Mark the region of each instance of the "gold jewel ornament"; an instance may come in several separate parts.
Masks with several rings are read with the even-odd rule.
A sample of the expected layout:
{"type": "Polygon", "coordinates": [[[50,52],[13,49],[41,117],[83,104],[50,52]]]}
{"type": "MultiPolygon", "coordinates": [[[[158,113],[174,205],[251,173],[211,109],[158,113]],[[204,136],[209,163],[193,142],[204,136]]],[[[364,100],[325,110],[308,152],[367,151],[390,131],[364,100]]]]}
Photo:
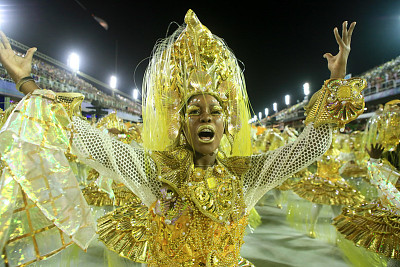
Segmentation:
{"type": "Polygon", "coordinates": [[[248,121],[250,117],[248,98],[242,70],[240,69],[237,59],[221,38],[214,35],[199,20],[193,11],[189,10],[185,17],[185,24],[177,29],[171,36],[157,43],[145,74],[143,85],[143,145],[150,150],[163,151],[171,150],[180,145],[184,116],[183,112],[188,101],[192,96],[204,94],[212,95],[219,101],[225,121],[225,136],[222,142],[226,143],[227,139],[230,145],[223,151],[228,155],[245,156],[251,154],[250,128],[248,121]]]}
{"type": "Polygon", "coordinates": [[[351,78],[349,79],[331,79],[326,81],[321,89],[313,95],[307,107],[305,107],[307,115],[305,122],[306,124],[313,122],[316,128],[323,124],[331,123],[338,125],[339,129],[343,129],[344,125],[356,119],[359,115],[363,113],[365,104],[361,91],[365,88],[367,84],[365,80],[360,78],[351,78]]]}

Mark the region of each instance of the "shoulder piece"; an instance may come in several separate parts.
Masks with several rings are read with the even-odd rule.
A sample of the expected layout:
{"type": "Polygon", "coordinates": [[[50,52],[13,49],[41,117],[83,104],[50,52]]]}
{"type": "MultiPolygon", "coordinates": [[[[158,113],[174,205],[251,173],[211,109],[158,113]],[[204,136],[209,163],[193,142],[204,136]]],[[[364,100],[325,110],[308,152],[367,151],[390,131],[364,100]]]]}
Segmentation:
{"type": "Polygon", "coordinates": [[[82,117],[81,106],[85,96],[79,93],[56,93],[56,99],[55,97],[56,102],[62,104],[65,109],[66,110],[69,117],[72,118],[72,116],[75,116],[82,117]]]}
{"type": "Polygon", "coordinates": [[[189,174],[189,170],[192,164],[193,158],[191,152],[183,147],[179,147],[171,151],[162,151],[152,152],[151,156],[156,163],[159,171],[159,180],[171,186],[177,193],[181,195],[179,189],[185,181],[186,178],[189,174]]]}
{"type": "Polygon", "coordinates": [[[237,157],[233,157],[219,158],[218,159],[229,171],[235,174],[235,175],[239,177],[243,175],[251,166],[250,162],[250,158],[246,157],[242,157],[236,156],[237,157]]]}

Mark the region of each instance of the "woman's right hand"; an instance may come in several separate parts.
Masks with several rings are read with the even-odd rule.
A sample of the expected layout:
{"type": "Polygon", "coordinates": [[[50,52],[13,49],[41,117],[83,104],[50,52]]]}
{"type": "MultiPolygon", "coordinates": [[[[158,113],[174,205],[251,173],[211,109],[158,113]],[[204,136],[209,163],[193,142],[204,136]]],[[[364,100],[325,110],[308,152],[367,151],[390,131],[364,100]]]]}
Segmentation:
{"type": "Polygon", "coordinates": [[[21,57],[16,54],[12,49],[10,44],[5,34],[0,30],[0,61],[5,69],[16,84],[22,77],[30,76],[31,72],[31,67],[33,54],[37,50],[35,47],[28,49],[25,55],[21,57]]]}

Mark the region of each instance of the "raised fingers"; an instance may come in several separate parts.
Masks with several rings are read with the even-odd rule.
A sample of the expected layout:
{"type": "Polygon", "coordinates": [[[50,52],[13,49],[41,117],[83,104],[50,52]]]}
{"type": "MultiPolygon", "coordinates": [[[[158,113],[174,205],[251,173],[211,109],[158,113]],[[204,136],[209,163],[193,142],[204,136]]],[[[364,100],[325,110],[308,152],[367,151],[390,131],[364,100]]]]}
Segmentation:
{"type": "Polygon", "coordinates": [[[343,47],[341,46],[345,46],[345,44],[339,34],[338,29],[336,26],[334,29],[334,35],[336,40],[339,45],[339,46],[343,47]]]}
{"type": "Polygon", "coordinates": [[[347,36],[348,38],[347,34],[348,36],[347,32],[347,28],[348,22],[346,21],[345,20],[342,24],[342,39],[345,44],[347,44],[347,36]]]}
{"type": "Polygon", "coordinates": [[[1,42],[2,48],[11,49],[11,46],[5,34],[1,31],[0,32],[1,42]]]}
{"type": "Polygon", "coordinates": [[[352,22],[350,25],[348,32],[347,42],[348,46],[351,42],[351,39],[353,31],[356,25],[356,22],[352,22]]]}

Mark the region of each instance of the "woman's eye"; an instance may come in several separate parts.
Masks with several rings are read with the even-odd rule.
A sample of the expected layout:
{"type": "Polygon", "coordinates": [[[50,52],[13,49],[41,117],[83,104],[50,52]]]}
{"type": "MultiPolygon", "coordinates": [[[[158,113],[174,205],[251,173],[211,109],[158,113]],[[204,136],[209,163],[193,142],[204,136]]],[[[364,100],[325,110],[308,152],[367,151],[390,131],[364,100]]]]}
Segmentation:
{"type": "Polygon", "coordinates": [[[213,110],[212,108],[211,114],[214,115],[221,115],[222,113],[222,109],[220,108],[214,108],[213,110]]]}
{"type": "Polygon", "coordinates": [[[200,113],[200,111],[198,110],[191,110],[193,111],[189,111],[188,114],[191,115],[199,115],[200,113]]]}

